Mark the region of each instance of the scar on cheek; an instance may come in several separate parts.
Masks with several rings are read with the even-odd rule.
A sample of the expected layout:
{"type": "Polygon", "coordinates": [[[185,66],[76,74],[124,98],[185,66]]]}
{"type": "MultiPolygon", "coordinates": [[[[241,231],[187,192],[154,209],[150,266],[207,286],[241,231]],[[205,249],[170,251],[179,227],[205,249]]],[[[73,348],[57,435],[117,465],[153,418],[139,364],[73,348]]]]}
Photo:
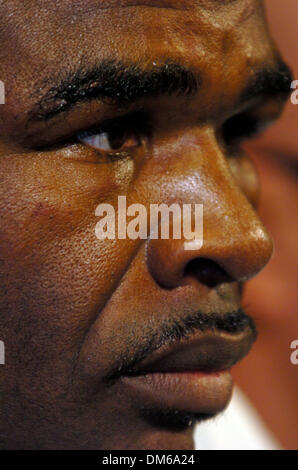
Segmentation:
{"type": "Polygon", "coordinates": [[[39,218],[51,220],[51,219],[62,218],[66,219],[72,217],[73,215],[72,205],[64,202],[58,200],[56,203],[50,203],[47,201],[40,201],[35,203],[31,210],[31,217],[35,219],[39,218]]]}

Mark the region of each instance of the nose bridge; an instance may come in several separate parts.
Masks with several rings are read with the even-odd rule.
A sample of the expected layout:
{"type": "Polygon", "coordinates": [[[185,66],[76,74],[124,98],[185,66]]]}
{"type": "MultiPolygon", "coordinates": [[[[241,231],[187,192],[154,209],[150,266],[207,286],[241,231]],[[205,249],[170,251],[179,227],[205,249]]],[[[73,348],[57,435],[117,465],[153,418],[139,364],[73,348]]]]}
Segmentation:
{"type": "Polygon", "coordinates": [[[171,194],[170,203],[175,202],[175,196],[180,204],[203,204],[203,246],[198,245],[198,249],[187,250],[188,242],[182,235],[181,239],[149,239],[147,249],[147,260],[149,269],[151,273],[161,285],[168,287],[178,286],[182,280],[187,267],[192,262],[199,259],[209,260],[220,269],[224,271],[231,280],[244,281],[256,275],[268,262],[272,254],[272,242],[257,214],[237,184],[230,171],[228,163],[217,143],[209,133],[209,138],[201,143],[196,153],[192,145],[189,153],[186,145],[180,158],[179,165],[172,167],[172,176],[176,182],[175,194],[171,194]]]}

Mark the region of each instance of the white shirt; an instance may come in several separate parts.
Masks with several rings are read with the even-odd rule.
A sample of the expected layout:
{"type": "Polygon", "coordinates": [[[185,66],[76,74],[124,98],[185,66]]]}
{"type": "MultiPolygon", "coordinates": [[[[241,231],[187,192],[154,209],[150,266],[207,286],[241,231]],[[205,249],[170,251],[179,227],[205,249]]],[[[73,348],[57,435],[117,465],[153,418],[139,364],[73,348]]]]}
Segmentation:
{"type": "Polygon", "coordinates": [[[277,450],[282,448],[266,428],[257,413],[244,394],[236,387],[234,387],[233,397],[229,405],[225,411],[212,420],[200,423],[196,426],[194,437],[196,450],[277,450]]]}

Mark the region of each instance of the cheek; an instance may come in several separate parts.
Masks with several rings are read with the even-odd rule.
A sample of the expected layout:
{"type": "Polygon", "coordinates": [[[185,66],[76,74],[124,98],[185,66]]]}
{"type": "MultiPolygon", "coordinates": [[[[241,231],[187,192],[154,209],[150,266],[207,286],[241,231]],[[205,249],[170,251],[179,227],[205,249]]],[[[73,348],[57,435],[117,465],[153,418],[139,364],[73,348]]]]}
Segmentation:
{"type": "Polygon", "coordinates": [[[0,283],[1,297],[1,313],[5,318],[16,322],[27,337],[40,338],[41,349],[54,350],[61,354],[64,348],[75,348],[88,327],[103,306],[117,279],[117,272],[121,270],[125,259],[123,246],[115,246],[114,242],[98,241],[95,235],[95,227],[98,220],[95,215],[96,206],[102,202],[112,202],[117,191],[125,193],[125,172],[122,165],[120,173],[112,167],[77,164],[65,164],[52,160],[39,160],[28,157],[27,162],[18,158],[12,158],[6,166],[2,165],[2,173],[6,177],[1,189],[1,227],[0,262],[2,266],[0,283]]]}
{"type": "Polygon", "coordinates": [[[117,194],[125,194],[132,178],[133,168],[130,162],[119,162],[108,164],[96,164],[85,161],[74,161],[73,154],[67,157],[64,151],[61,155],[41,154],[36,156],[24,155],[9,156],[5,158],[1,157],[1,174],[4,175],[1,187],[0,202],[2,240],[8,244],[15,253],[21,252],[23,256],[38,252],[47,247],[51,242],[56,243],[63,240],[67,244],[79,231],[83,231],[96,225],[97,219],[95,215],[96,206],[101,203],[113,203],[117,194]]]}
{"type": "Polygon", "coordinates": [[[253,163],[247,155],[243,154],[238,156],[234,158],[229,158],[229,163],[230,169],[236,182],[252,205],[255,209],[259,204],[260,190],[259,178],[255,167],[253,163]]]}

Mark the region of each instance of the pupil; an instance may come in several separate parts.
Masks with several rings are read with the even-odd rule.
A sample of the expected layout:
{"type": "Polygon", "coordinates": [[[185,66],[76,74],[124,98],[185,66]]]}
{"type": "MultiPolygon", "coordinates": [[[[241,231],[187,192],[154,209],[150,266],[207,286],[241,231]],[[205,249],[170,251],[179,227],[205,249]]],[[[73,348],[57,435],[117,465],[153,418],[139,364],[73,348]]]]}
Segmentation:
{"type": "Polygon", "coordinates": [[[115,131],[111,132],[108,134],[109,140],[110,145],[113,150],[116,150],[122,147],[124,144],[127,137],[125,131],[120,129],[116,129],[115,131]]]}

